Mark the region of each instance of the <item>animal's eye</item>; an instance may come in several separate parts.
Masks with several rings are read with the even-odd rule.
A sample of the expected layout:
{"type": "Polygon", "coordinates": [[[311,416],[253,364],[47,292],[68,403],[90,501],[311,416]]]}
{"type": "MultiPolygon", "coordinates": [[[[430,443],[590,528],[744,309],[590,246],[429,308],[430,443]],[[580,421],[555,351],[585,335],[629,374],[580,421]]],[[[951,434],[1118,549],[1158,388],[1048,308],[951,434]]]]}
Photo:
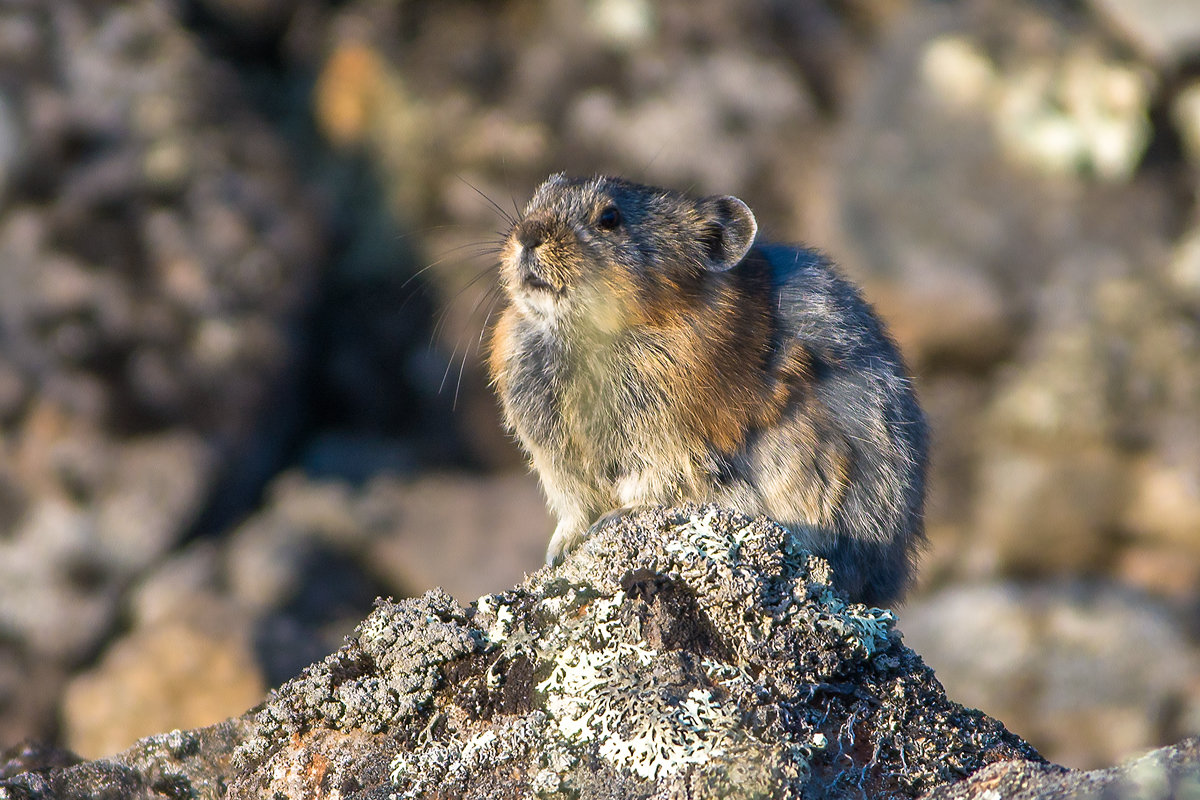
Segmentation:
{"type": "Polygon", "coordinates": [[[614,230],[620,226],[622,219],[619,209],[614,205],[610,204],[601,211],[597,219],[597,224],[600,229],[608,231],[614,230]]]}

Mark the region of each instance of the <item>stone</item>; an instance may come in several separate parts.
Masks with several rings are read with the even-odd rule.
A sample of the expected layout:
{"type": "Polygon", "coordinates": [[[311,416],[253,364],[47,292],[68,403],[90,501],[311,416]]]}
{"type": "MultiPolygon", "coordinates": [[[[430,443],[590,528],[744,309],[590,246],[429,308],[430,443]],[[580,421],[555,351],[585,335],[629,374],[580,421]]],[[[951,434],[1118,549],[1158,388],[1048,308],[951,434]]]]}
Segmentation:
{"type": "Polygon", "coordinates": [[[1086,772],[1079,772],[1052,765],[1014,760],[991,765],[960,782],[940,787],[926,794],[922,800],[994,800],[1001,797],[1007,800],[1067,800],[1071,798],[1160,798],[1164,800],[1184,800],[1200,793],[1200,739],[1193,738],[1172,746],[1159,749],[1118,766],[1086,772]]]}
{"type": "Polygon", "coordinates": [[[833,587],[828,563],[793,547],[791,534],[767,520],[694,504],[678,509],[645,509],[618,520],[587,540],[561,567],[539,571],[516,587],[463,606],[439,589],[402,602],[381,601],[340,650],[308,668],[240,717],[204,729],[153,736],[110,758],[0,780],[0,798],[71,798],[89,795],[214,797],[214,787],[225,786],[228,799],[273,796],[415,797],[437,794],[474,798],[564,793],[587,798],[705,796],[748,797],[912,797],[1000,761],[1041,759],[1033,749],[993,719],[949,701],[927,666],[901,643],[892,612],[847,603],[833,587]]]}
{"type": "Polygon", "coordinates": [[[1166,603],[1113,583],[1037,586],[1012,582],[948,588],[912,602],[899,614],[908,644],[920,652],[953,697],[1004,720],[1054,762],[1085,770],[1112,764],[1120,758],[1200,732],[1194,725],[1200,697],[1195,677],[1200,671],[1200,652],[1185,636],[1182,622],[1166,603]]]}
{"type": "Polygon", "coordinates": [[[66,746],[89,759],[109,756],[158,731],[204,727],[240,713],[260,698],[267,687],[256,659],[250,627],[227,612],[223,627],[191,625],[179,621],[141,627],[111,645],[98,666],[74,678],[67,688],[61,709],[66,746]]]}
{"type": "Polygon", "coordinates": [[[62,692],[41,682],[62,680],[99,654],[118,629],[125,591],[209,517],[207,507],[255,492],[264,477],[244,474],[279,459],[285,443],[268,429],[285,421],[298,344],[290,337],[307,304],[323,257],[323,229],[275,132],[254,110],[224,66],[200,45],[177,4],[145,0],[115,6],[65,0],[51,4],[13,3],[0,8],[0,291],[0,444],[0,612],[5,664],[17,663],[39,677],[29,685],[29,700],[0,705],[0,739],[52,728],[55,710],[42,699],[62,692]],[[47,715],[40,724],[25,718],[34,705],[47,715]]]}
{"type": "Polygon", "coordinates": [[[526,473],[481,478],[443,473],[404,483],[378,479],[369,486],[361,506],[375,516],[391,510],[395,526],[375,537],[371,546],[371,562],[395,585],[417,593],[439,585],[464,602],[514,583],[543,563],[553,523],[535,479],[526,473]]]}

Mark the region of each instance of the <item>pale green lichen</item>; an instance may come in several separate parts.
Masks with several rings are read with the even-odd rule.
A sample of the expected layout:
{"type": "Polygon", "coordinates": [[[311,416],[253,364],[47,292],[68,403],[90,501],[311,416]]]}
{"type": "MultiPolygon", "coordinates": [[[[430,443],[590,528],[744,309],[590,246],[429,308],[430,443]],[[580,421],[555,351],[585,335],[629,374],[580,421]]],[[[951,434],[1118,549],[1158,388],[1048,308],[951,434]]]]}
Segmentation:
{"type": "Polygon", "coordinates": [[[576,744],[597,743],[599,756],[648,780],[676,773],[689,764],[703,764],[724,752],[740,722],[736,712],[717,703],[708,689],[694,686],[685,693],[675,687],[658,685],[647,679],[658,653],[643,642],[629,642],[618,639],[620,621],[617,613],[624,600],[623,591],[612,598],[594,600],[587,608],[588,624],[584,640],[560,645],[551,640],[549,648],[559,647],[550,676],[536,687],[546,695],[546,706],[560,735],[576,744]]]}
{"type": "Polygon", "coordinates": [[[815,622],[819,627],[830,630],[857,645],[867,659],[890,646],[897,616],[891,610],[872,607],[859,603],[848,603],[830,590],[819,593],[818,598],[825,611],[815,622]]]}
{"type": "Polygon", "coordinates": [[[693,516],[673,529],[676,535],[665,547],[666,551],[687,558],[695,558],[719,562],[732,565],[737,563],[742,544],[754,536],[761,536],[760,532],[752,525],[743,526],[731,534],[723,531],[720,527],[716,507],[710,506],[700,515],[693,516]]]}
{"type": "MultiPolygon", "coordinates": [[[[783,573],[788,576],[806,576],[808,581],[799,581],[790,593],[785,593],[774,606],[765,609],[773,613],[757,615],[758,625],[751,624],[749,616],[743,615],[744,632],[754,641],[763,639],[774,626],[787,623],[797,605],[812,593],[825,611],[816,623],[853,643],[867,659],[889,646],[896,620],[893,612],[856,603],[848,603],[835,592],[828,562],[815,557],[799,545],[799,537],[790,534],[784,541],[783,573]]],[[[667,551],[690,561],[728,569],[735,573],[743,569],[739,558],[742,548],[749,543],[762,544],[764,530],[752,522],[732,530],[723,524],[716,507],[710,506],[674,528],[672,540],[664,547],[667,551]]],[[[691,578],[694,570],[684,569],[684,574],[691,578]]]]}
{"type": "MultiPolygon", "coordinates": [[[[731,697],[745,694],[756,683],[744,669],[707,656],[699,662],[709,685],[674,686],[650,679],[663,657],[621,622],[620,610],[626,598],[623,591],[591,599],[577,586],[575,592],[542,601],[561,623],[541,644],[543,657],[552,661],[551,674],[536,687],[546,695],[546,708],[559,735],[575,746],[593,745],[600,757],[645,779],[657,779],[722,758],[745,737],[741,711],[731,697]],[[728,699],[718,700],[711,690],[719,686],[728,699]]],[[[744,642],[766,642],[780,626],[791,625],[802,607],[816,610],[816,625],[851,643],[861,657],[868,659],[891,643],[892,612],[844,602],[835,592],[827,564],[796,545],[797,537],[784,537],[781,572],[768,579],[741,558],[745,548],[768,549],[768,529],[752,520],[732,526],[719,509],[709,506],[672,526],[663,550],[673,559],[669,572],[688,586],[726,586],[726,599],[735,607],[721,614],[744,642]]],[[[824,736],[815,732],[799,741],[780,743],[800,769],[827,744],[824,736]]]]}

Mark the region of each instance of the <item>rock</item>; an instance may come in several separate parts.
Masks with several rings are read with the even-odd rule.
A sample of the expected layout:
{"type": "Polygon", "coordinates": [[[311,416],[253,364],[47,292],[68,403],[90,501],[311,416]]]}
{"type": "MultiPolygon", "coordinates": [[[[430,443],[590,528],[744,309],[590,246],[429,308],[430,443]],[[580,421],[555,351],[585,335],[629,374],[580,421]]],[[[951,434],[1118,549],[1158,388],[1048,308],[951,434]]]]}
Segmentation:
{"type": "Polygon", "coordinates": [[[376,537],[371,546],[371,563],[395,585],[422,591],[439,585],[463,602],[512,584],[542,564],[553,523],[535,479],[529,474],[500,475],[484,479],[462,475],[434,475],[403,483],[382,480],[372,483],[361,505],[376,514],[393,509],[395,528],[376,537]]]}
{"type": "MultiPolygon", "coordinates": [[[[1186,419],[1200,418],[1194,306],[1186,289],[1193,259],[1189,236],[1164,223],[1174,206],[1167,184],[1144,173],[1156,137],[1149,112],[1167,79],[1110,42],[1081,9],[1022,3],[916,7],[873,53],[864,88],[841,123],[843,151],[835,181],[841,239],[833,249],[880,307],[917,371],[916,382],[937,439],[927,520],[939,561],[934,582],[966,577],[1089,574],[1138,561],[1135,550],[1161,552],[1170,542],[1181,561],[1194,562],[1193,463],[1200,463],[1186,419]],[[1065,131],[1065,150],[1052,152],[1053,130],[1065,131]]],[[[1184,568],[1171,583],[1190,603],[1184,568]]],[[[1178,154],[1169,172],[1183,175],[1178,154]]]]}
{"type": "Polygon", "coordinates": [[[1116,547],[1111,530],[1126,501],[1128,479],[1122,458],[1110,448],[1099,446],[1079,447],[1076,453],[1060,452],[1053,448],[1019,448],[997,444],[988,449],[977,472],[979,494],[974,504],[975,523],[970,532],[970,542],[961,555],[960,568],[977,575],[1058,576],[1102,568],[1116,547]]]}
{"type": "Polygon", "coordinates": [[[900,615],[907,643],[920,652],[953,697],[1002,719],[1053,761],[1077,768],[1097,768],[1127,755],[1198,733],[1196,712],[1200,709],[1200,651],[1186,638],[1180,619],[1164,603],[1111,583],[1073,586],[1004,584],[949,588],[910,603],[900,615]]]}
{"type": "Polygon", "coordinates": [[[282,29],[292,16],[302,4],[301,0],[201,0],[201,4],[212,14],[218,17],[232,28],[237,34],[253,41],[266,38],[282,29]]]}
{"type": "MultiPolygon", "coordinates": [[[[408,479],[383,474],[358,489],[336,480],[311,480],[298,473],[287,473],[274,483],[265,508],[234,533],[226,566],[231,591],[249,609],[284,606],[287,598],[322,577],[304,575],[314,549],[356,563],[365,583],[375,580],[384,594],[418,594],[439,585],[464,602],[510,584],[543,563],[546,543],[553,525],[535,481],[530,475],[481,476],[447,473],[408,479]]],[[[365,612],[372,594],[356,612],[365,612]]]]}
{"type": "MultiPolygon", "coordinates": [[[[1200,308],[1200,225],[1194,225],[1176,245],[1168,263],[1166,271],[1167,285],[1181,296],[1184,301],[1193,308],[1200,308]]],[[[1195,99],[1195,153],[1194,162],[1200,167],[1200,82],[1193,91],[1195,99]]]]}
{"type": "Polygon", "coordinates": [[[227,798],[274,796],[411,797],[439,794],[473,799],[567,792],[581,798],[699,796],[756,797],[913,797],[1001,760],[1040,760],[1035,751],[993,719],[950,702],[921,659],[901,644],[891,612],[847,604],[833,588],[827,563],[789,546],[790,534],[765,519],[752,519],[713,507],[637,511],[593,536],[560,568],[540,571],[515,588],[463,607],[440,589],[400,602],[382,601],[341,649],[270,694],[262,706],[211,728],[152,737],[109,759],[0,780],[0,798],[70,798],[86,796],[217,796],[215,787],[228,786],[227,798]]]}
{"type": "Polygon", "coordinates": [[[166,800],[183,796],[195,797],[199,800],[217,800],[225,796],[225,778],[230,772],[229,760],[238,741],[246,736],[249,723],[240,717],[194,731],[175,731],[146,738],[112,759],[85,762],[63,768],[52,768],[22,774],[10,781],[0,781],[0,800],[31,800],[35,798],[54,798],[58,800],[86,800],[90,798],[127,798],[139,800],[166,800]]]}
{"type": "MultiPolygon", "coordinates": [[[[153,736],[106,760],[73,765],[71,756],[16,754],[9,765],[39,767],[39,771],[1,777],[0,798],[175,797],[343,796],[362,799],[439,793],[470,798],[569,791],[579,797],[762,796],[1052,798],[1092,795],[1185,798],[1200,787],[1200,740],[1190,740],[1115,768],[1085,773],[1041,762],[1031,748],[992,719],[949,702],[928,667],[899,641],[890,612],[845,604],[831,587],[827,564],[787,548],[787,533],[775,525],[707,507],[639,512],[605,528],[559,568],[540,572],[513,589],[463,607],[441,591],[398,603],[381,601],[345,646],[269,696],[264,705],[211,728],[153,736]]],[[[951,646],[955,654],[977,654],[996,674],[976,682],[987,687],[1014,668],[1020,672],[1030,635],[1043,636],[1061,647],[1062,665],[1080,662],[1080,648],[1105,642],[1112,649],[1084,656],[1089,669],[1149,655],[1153,683],[1165,686],[1195,671],[1172,655],[1162,624],[1123,620],[1120,603],[1082,594],[1055,612],[1055,596],[986,592],[955,601],[957,616],[942,616],[926,627],[978,636],[951,646]],[[1035,624],[997,628],[989,595],[1035,624]],[[1131,646],[1122,635],[1140,629],[1144,640],[1131,646]]],[[[1051,664],[1035,669],[1057,683],[1038,696],[1071,718],[1063,703],[1098,691],[1051,664]]],[[[1071,729],[1126,728],[1144,712],[1145,697],[1129,697],[1131,714],[1102,722],[1072,717],[1071,729]]],[[[1127,688],[1142,665],[1114,673],[1110,685],[1127,688]]],[[[905,612],[906,629],[919,632],[921,609],[905,612]]]]}
{"type": "Polygon", "coordinates": [[[1015,760],[990,765],[962,781],[937,788],[925,795],[924,800],[991,800],[1002,797],[1008,800],[1066,800],[1070,798],[1159,798],[1163,800],[1185,800],[1200,791],[1200,739],[1189,739],[1174,746],[1163,748],[1115,767],[1087,772],[1078,772],[1051,765],[1015,760]]]}
{"type": "Polygon", "coordinates": [[[1157,61],[1165,67],[1171,67],[1200,52],[1200,17],[1192,0],[1090,0],[1090,4],[1116,31],[1147,56],[1157,61]]]}
{"type": "Polygon", "coordinates": [[[995,137],[1007,154],[1016,161],[1054,173],[1091,173],[1105,180],[1126,180],[1131,176],[1150,138],[1150,124],[1148,114],[1154,75],[1136,64],[1102,56],[1096,46],[1082,38],[1066,41],[1067,52],[1026,51],[1017,63],[995,64],[980,44],[962,35],[946,35],[930,42],[921,60],[924,80],[943,102],[959,113],[974,111],[988,116],[995,137]]]}
{"type": "Polygon", "coordinates": [[[5,94],[0,92],[0,204],[4,200],[10,177],[16,171],[25,148],[24,135],[19,123],[5,94]]]}
{"type": "Polygon", "coordinates": [[[789,535],[774,524],[705,506],[682,509],[640,511],[598,533],[559,569],[540,572],[516,588],[463,607],[440,590],[400,603],[381,601],[345,646],[273,693],[257,711],[197,732],[153,736],[113,758],[0,781],[0,798],[63,798],[119,790],[130,796],[158,796],[165,788],[202,797],[226,783],[229,799],[269,795],[416,796],[436,790],[468,798],[569,790],[580,796],[667,796],[680,791],[731,796],[799,796],[799,792],[867,792],[873,796],[911,796],[1001,759],[1039,757],[994,720],[949,702],[920,658],[902,646],[889,611],[849,605],[834,591],[826,562],[787,547],[789,535]]]}
{"type": "Polygon", "coordinates": [[[255,692],[294,677],[304,666],[336,649],[378,595],[402,596],[422,592],[444,579],[460,598],[475,597],[512,583],[541,563],[551,524],[533,479],[527,475],[491,478],[444,475],[411,480],[380,475],[363,488],[288,472],[274,483],[262,510],[226,536],[227,542],[199,540],[143,576],[129,592],[130,630],[105,647],[99,666],[75,678],[67,689],[61,713],[67,744],[89,758],[119,749],[151,731],[211,723],[233,712],[229,703],[249,705],[255,692]],[[187,686],[187,692],[172,693],[170,686],[187,686]],[[154,664],[148,675],[141,665],[154,664]]]}
{"type": "MultiPolygon", "coordinates": [[[[0,706],[4,711],[5,736],[35,744],[53,742],[57,727],[57,710],[63,686],[68,678],[65,669],[51,662],[19,652],[16,647],[0,648],[0,706]]],[[[33,769],[33,766],[25,766],[21,771],[33,769]]],[[[16,774],[10,770],[7,775],[16,774]]]]}
{"type": "Polygon", "coordinates": [[[136,740],[159,731],[203,727],[237,714],[256,702],[267,688],[261,671],[257,668],[252,633],[244,618],[225,612],[221,629],[177,622],[142,627],[110,647],[97,667],[76,677],[67,688],[61,711],[67,747],[87,758],[106,756],[131,746],[136,740]]]}
{"type": "Polygon", "coordinates": [[[27,772],[44,772],[51,769],[71,767],[82,760],[76,755],[64,749],[26,741],[0,754],[0,781],[27,772]]]}

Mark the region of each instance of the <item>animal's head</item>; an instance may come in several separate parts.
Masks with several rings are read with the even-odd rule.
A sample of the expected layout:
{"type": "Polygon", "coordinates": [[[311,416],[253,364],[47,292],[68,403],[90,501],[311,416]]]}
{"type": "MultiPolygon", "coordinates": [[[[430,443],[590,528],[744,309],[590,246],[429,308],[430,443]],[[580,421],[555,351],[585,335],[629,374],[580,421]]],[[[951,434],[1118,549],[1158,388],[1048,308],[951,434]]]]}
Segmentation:
{"type": "Polygon", "coordinates": [[[697,198],[612,177],[570,178],[557,173],[542,184],[507,237],[502,253],[502,279],[519,312],[548,325],[587,326],[601,332],[614,332],[636,324],[661,324],[691,309],[701,296],[705,277],[734,268],[751,249],[757,230],[756,218],[746,204],[732,195],[697,198]]]}

